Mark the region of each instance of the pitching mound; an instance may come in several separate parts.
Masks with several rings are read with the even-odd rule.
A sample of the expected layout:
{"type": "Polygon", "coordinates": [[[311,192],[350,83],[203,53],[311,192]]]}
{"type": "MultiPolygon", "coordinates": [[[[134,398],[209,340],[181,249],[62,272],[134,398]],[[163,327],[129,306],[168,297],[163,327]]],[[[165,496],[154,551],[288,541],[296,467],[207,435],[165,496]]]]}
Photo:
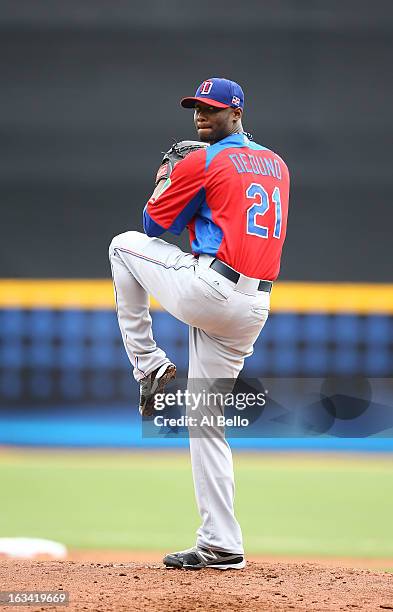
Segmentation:
{"type": "MultiPolygon", "coordinates": [[[[107,612],[138,611],[180,612],[205,611],[214,612],[272,610],[324,611],[347,610],[393,610],[393,575],[369,570],[328,567],[309,563],[262,563],[250,562],[245,570],[239,571],[202,570],[198,571],[169,570],[158,564],[112,563],[84,563],[69,561],[2,561],[0,568],[0,578],[1,590],[44,591],[69,591],[70,607],[31,605],[29,611],[60,610],[107,612]]],[[[4,610],[20,610],[21,608],[7,606],[4,610]]]]}

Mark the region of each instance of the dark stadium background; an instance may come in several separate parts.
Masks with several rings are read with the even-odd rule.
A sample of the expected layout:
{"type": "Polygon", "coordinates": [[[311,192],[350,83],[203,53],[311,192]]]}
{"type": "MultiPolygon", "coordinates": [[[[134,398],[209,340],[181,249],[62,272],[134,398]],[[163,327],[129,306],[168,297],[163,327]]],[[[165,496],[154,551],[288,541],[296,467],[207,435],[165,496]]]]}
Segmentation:
{"type": "Polygon", "coordinates": [[[392,281],[392,146],[393,136],[391,63],[393,6],[391,0],[379,0],[372,4],[363,0],[307,0],[264,2],[259,0],[200,2],[147,0],[142,3],[122,0],[111,3],[101,0],[55,2],[48,0],[0,1],[1,154],[0,161],[0,276],[11,278],[108,277],[107,248],[112,236],[127,229],[141,229],[141,210],[150,193],[160,154],[173,139],[193,138],[192,113],[179,108],[179,97],[193,93],[199,82],[210,76],[225,76],[241,82],[246,94],[245,126],[259,142],[277,151],[288,163],[293,178],[288,238],[282,263],[282,280],[388,282],[392,281]]]}

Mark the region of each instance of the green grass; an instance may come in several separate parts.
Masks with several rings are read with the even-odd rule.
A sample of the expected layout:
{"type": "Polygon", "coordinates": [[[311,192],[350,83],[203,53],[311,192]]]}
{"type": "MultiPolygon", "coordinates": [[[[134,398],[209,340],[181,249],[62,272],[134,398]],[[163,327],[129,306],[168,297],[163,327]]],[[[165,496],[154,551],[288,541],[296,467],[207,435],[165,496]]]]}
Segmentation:
{"type": "MultiPolygon", "coordinates": [[[[190,465],[188,455],[181,453],[94,453],[5,451],[0,456],[0,537],[18,536],[41,537],[58,540],[73,548],[90,548],[164,550],[192,545],[199,520],[195,507],[190,465]]],[[[235,458],[236,482],[236,508],[243,530],[248,553],[393,559],[393,460],[389,457],[342,457],[247,455],[237,454],[235,458]]]]}

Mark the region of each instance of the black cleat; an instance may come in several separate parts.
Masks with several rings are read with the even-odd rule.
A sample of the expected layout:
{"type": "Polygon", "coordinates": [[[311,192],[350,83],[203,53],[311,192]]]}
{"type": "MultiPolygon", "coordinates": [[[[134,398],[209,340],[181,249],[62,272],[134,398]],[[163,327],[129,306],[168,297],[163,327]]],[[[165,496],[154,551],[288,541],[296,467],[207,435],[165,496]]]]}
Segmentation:
{"type": "Polygon", "coordinates": [[[139,412],[144,417],[148,417],[154,415],[154,399],[157,393],[162,393],[166,385],[172,380],[176,378],[176,366],[169,361],[158,368],[145,378],[140,381],[140,397],[139,412]]]}
{"type": "Polygon", "coordinates": [[[220,570],[233,569],[243,569],[246,565],[244,555],[218,551],[210,549],[197,547],[196,546],[187,550],[169,554],[164,557],[163,562],[167,568],[173,568],[193,570],[198,570],[203,568],[222,569],[220,570]]]}

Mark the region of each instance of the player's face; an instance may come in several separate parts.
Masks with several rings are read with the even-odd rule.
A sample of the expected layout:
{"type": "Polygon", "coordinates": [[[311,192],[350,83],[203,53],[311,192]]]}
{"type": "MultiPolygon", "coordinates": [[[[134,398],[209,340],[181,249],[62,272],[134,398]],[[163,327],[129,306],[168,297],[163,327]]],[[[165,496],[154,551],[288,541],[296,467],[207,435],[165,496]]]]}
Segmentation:
{"type": "Polygon", "coordinates": [[[203,142],[214,143],[237,131],[237,125],[239,120],[238,113],[239,109],[227,108],[220,109],[203,103],[198,102],[195,106],[194,115],[194,122],[199,138],[203,142]]]}

